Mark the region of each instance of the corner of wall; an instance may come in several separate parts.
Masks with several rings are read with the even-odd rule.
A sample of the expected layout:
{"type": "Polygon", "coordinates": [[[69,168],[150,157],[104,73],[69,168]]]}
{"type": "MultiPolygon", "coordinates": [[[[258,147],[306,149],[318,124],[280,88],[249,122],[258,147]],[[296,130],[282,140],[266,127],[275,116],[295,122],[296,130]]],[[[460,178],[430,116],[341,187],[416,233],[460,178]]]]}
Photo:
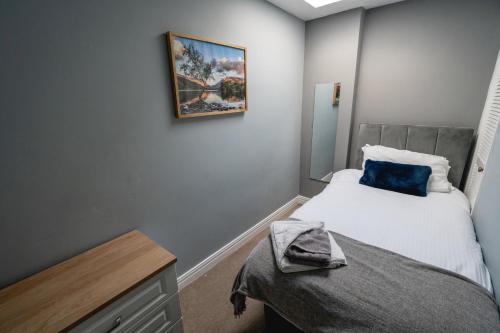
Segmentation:
{"type": "MultiPolygon", "coordinates": [[[[317,82],[343,81],[343,95],[351,111],[350,115],[351,119],[350,124],[351,128],[354,109],[353,105],[357,88],[357,74],[360,62],[361,40],[365,11],[362,7],[306,22],[304,60],[302,111],[301,165],[299,194],[311,197],[323,190],[326,184],[309,179],[312,132],[313,108],[314,93],[311,88],[317,82]],[[337,52],[338,48],[343,48],[343,52],[337,52]]],[[[350,150],[348,145],[345,157],[347,166],[350,158],[350,150]]],[[[351,139],[352,129],[346,136],[347,146],[351,139]]]]}
{"type": "Polygon", "coordinates": [[[358,44],[357,48],[356,65],[354,83],[354,90],[352,106],[351,121],[350,136],[349,140],[348,149],[347,168],[352,168],[354,164],[352,152],[352,147],[354,138],[358,135],[358,128],[355,128],[354,121],[355,119],[356,105],[358,90],[358,83],[360,67],[361,61],[360,60],[362,52],[362,44],[364,28],[364,24],[366,12],[366,9],[362,8],[359,8],[361,12],[360,15],[360,20],[358,36],[357,40],[358,44]]]}

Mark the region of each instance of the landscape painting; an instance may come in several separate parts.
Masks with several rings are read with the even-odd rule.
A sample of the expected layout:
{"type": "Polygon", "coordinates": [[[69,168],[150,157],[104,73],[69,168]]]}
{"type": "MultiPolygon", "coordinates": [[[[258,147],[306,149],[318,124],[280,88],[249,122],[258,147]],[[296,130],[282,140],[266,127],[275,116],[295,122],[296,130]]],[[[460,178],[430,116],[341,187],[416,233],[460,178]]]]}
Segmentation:
{"type": "Polygon", "coordinates": [[[185,118],[216,115],[247,111],[246,84],[246,48],[223,43],[191,35],[169,32],[168,36],[170,63],[175,102],[176,117],[185,118]]]}

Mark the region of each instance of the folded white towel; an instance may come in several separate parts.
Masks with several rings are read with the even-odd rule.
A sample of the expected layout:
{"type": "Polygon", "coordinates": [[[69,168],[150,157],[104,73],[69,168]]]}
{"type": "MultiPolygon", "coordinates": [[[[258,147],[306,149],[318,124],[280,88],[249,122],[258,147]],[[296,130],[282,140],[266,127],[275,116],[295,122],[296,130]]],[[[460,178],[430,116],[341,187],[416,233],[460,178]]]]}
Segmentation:
{"type": "MultiPolygon", "coordinates": [[[[271,235],[274,253],[277,265],[282,272],[287,273],[314,270],[323,268],[319,267],[302,265],[293,263],[285,256],[285,253],[290,244],[301,234],[310,230],[319,228],[325,230],[323,222],[308,222],[297,220],[291,220],[289,221],[276,221],[271,224],[271,235]]],[[[324,268],[336,268],[342,265],[346,265],[346,259],[344,253],[335,241],[330,232],[328,232],[331,249],[331,260],[330,265],[324,268]]]]}

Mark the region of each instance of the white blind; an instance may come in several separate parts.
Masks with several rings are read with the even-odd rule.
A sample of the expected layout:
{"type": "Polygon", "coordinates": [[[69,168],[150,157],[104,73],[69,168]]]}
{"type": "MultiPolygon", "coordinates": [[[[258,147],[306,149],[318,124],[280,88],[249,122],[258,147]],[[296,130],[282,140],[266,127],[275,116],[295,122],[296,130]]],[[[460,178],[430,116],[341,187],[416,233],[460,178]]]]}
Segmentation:
{"type": "Polygon", "coordinates": [[[473,207],[481,184],[483,171],[487,166],[488,157],[496,134],[500,119],[500,52],[497,61],[489,88],[487,97],[479,126],[476,147],[466,183],[465,189],[465,193],[468,197],[473,207]]]}

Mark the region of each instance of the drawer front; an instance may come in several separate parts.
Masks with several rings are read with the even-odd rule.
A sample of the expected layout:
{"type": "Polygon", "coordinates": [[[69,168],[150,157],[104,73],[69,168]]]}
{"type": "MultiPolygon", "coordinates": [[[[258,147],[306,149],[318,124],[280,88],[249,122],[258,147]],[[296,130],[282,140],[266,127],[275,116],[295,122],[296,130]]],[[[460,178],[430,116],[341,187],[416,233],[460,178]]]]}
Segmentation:
{"type": "Polygon", "coordinates": [[[119,328],[112,333],[148,333],[165,332],[173,326],[181,317],[179,298],[178,294],[175,294],[164,304],[140,318],[131,318],[130,322],[125,324],[122,328],[119,328]]]}
{"type": "Polygon", "coordinates": [[[114,328],[118,328],[127,322],[132,318],[138,318],[164,303],[173,295],[177,292],[177,283],[176,279],[175,266],[172,265],[148,280],[105,308],[70,331],[74,333],[105,333],[109,332],[114,328]]]}
{"type": "Polygon", "coordinates": [[[171,326],[169,327],[163,327],[153,332],[156,333],[183,333],[183,324],[182,319],[179,319],[178,321],[171,326]]]}
{"type": "MultiPolygon", "coordinates": [[[[170,328],[165,332],[169,333],[183,333],[183,326],[182,319],[180,319],[170,328]]],[[[154,333],[163,333],[163,331],[158,331],[154,333]]]]}

